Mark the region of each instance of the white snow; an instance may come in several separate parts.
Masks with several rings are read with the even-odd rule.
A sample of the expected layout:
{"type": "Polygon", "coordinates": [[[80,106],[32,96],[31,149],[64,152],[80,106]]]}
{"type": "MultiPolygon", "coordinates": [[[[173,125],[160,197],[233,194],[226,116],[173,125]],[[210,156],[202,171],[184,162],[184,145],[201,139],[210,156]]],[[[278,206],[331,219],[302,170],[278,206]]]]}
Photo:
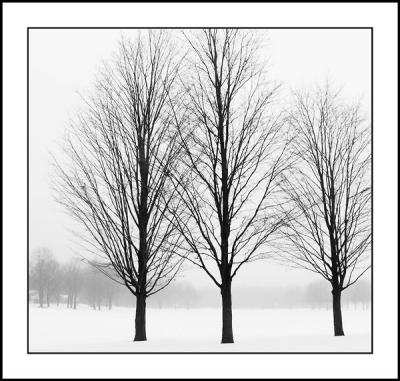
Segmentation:
{"type": "Polygon", "coordinates": [[[221,330],[221,309],[147,309],[147,342],[134,342],[134,308],[115,308],[108,310],[95,311],[82,304],[76,310],[53,306],[41,309],[36,305],[29,305],[29,352],[370,352],[371,348],[371,314],[370,310],[350,309],[343,311],[343,323],[346,337],[333,337],[332,314],[330,310],[314,309],[233,309],[234,344],[220,344],[221,330]]]}

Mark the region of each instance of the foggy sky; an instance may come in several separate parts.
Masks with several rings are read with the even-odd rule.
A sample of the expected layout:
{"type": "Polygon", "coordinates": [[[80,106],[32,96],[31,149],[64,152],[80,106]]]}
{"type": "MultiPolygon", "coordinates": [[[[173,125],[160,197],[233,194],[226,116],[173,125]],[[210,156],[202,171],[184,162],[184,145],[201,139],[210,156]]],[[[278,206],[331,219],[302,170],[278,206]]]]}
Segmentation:
{"type": "MultiPolygon", "coordinates": [[[[61,261],[67,260],[73,255],[71,237],[67,229],[71,227],[71,220],[54,200],[50,186],[52,171],[50,163],[50,152],[57,156],[61,152],[59,147],[69,120],[82,104],[79,94],[89,92],[103,59],[107,60],[116,48],[122,33],[128,37],[135,37],[137,30],[30,30],[29,43],[29,98],[30,102],[29,129],[29,202],[30,252],[41,246],[48,246],[61,261]]],[[[361,100],[365,111],[369,113],[370,95],[370,30],[301,30],[291,29],[289,30],[268,30],[268,41],[263,51],[270,59],[269,77],[275,81],[283,83],[280,99],[285,100],[290,89],[302,88],[322,83],[328,78],[343,88],[344,95],[361,100]]],[[[243,266],[236,279],[237,284],[278,286],[281,281],[286,285],[299,283],[303,284],[320,279],[308,271],[284,268],[267,260],[243,266]]],[[[212,284],[200,268],[184,271],[181,276],[188,282],[204,285],[212,284]]]]}

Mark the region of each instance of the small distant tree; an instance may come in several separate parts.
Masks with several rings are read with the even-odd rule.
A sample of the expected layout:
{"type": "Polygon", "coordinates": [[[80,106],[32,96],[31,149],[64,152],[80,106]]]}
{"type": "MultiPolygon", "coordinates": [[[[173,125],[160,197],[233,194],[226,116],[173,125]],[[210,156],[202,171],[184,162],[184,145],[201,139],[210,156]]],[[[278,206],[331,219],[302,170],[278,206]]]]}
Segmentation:
{"type": "Polygon", "coordinates": [[[113,305],[114,296],[116,295],[119,287],[120,287],[117,283],[113,282],[110,278],[103,275],[102,274],[104,284],[104,288],[105,300],[106,307],[110,310],[112,309],[113,305]]]}
{"type": "Polygon", "coordinates": [[[290,112],[287,121],[295,137],[291,153],[297,164],[288,172],[282,186],[287,196],[286,208],[288,216],[288,222],[282,230],[284,241],[279,243],[279,249],[290,263],[318,274],[331,284],[333,307],[334,335],[339,336],[344,335],[341,306],[341,293],[351,286],[370,269],[371,218],[371,158],[370,127],[363,119],[358,106],[346,104],[340,99],[340,94],[327,85],[313,93],[297,93],[294,106],[290,112]]]}
{"type": "Polygon", "coordinates": [[[51,296],[54,300],[57,306],[59,306],[61,299],[61,294],[63,293],[64,287],[64,271],[63,266],[59,263],[57,261],[57,265],[54,271],[54,281],[52,284],[51,290],[50,292],[51,296]]]}
{"type": "Polygon", "coordinates": [[[46,301],[48,308],[50,305],[51,299],[56,296],[57,290],[59,287],[59,281],[60,283],[59,274],[60,266],[58,262],[55,258],[50,258],[47,264],[48,268],[48,273],[49,273],[46,284],[46,301]]]}
{"type": "Polygon", "coordinates": [[[329,296],[329,287],[327,283],[322,280],[320,281],[316,281],[311,283],[306,287],[304,296],[305,298],[304,302],[313,308],[318,308],[327,307],[330,301],[329,296]]]}
{"type": "Polygon", "coordinates": [[[371,300],[371,286],[369,281],[365,279],[360,279],[354,287],[352,287],[346,295],[346,300],[349,304],[353,303],[355,308],[359,304],[364,309],[366,309],[371,300]]]}
{"type": "Polygon", "coordinates": [[[113,289],[115,288],[115,283],[109,278],[101,271],[94,266],[88,265],[85,271],[85,280],[84,287],[86,292],[86,296],[89,304],[91,308],[100,310],[103,302],[110,308],[110,297],[112,298],[113,289]]]}
{"type": "Polygon", "coordinates": [[[86,266],[83,270],[83,286],[84,296],[88,304],[92,309],[96,309],[96,303],[98,299],[97,294],[99,292],[99,288],[97,284],[98,272],[94,267],[90,266],[86,266]]]}
{"type": "Polygon", "coordinates": [[[31,270],[30,271],[30,281],[29,288],[37,290],[39,301],[39,307],[42,309],[45,303],[50,307],[50,297],[58,280],[56,275],[58,267],[58,264],[51,250],[43,246],[35,251],[30,261],[31,270]]]}
{"type": "Polygon", "coordinates": [[[69,262],[66,266],[64,275],[65,279],[65,285],[67,293],[67,307],[75,309],[77,308],[77,300],[78,294],[80,290],[82,279],[81,268],[79,259],[73,258],[69,262]]]}

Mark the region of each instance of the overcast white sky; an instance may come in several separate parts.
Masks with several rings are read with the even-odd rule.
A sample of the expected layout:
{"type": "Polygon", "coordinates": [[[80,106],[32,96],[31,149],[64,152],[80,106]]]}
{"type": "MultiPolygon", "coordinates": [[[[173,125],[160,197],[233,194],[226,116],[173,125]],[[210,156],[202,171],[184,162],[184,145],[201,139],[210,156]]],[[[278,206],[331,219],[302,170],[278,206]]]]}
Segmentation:
{"type": "MultiPolygon", "coordinates": [[[[71,224],[70,219],[54,201],[50,187],[51,175],[50,152],[57,154],[59,145],[69,120],[81,104],[78,92],[86,92],[92,84],[96,73],[103,60],[107,60],[115,48],[122,34],[134,37],[137,31],[132,30],[30,30],[29,42],[30,110],[29,120],[30,202],[30,234],[29,241],[31,251],[40,246],[48,246],[60,260],[66,260],[73,255],[71,248],[71,236],[67,229],[71,224]]],[[[275,29],[268,31],[268,44],[264,50],[270,59],[270,75],[272,79],[283,83],[282,97],[286,97],[290,88],[301,88],[323,83],[327,77],[336,84],[343,87],[344,94],[350,98],[359,99],[365,107],[365,111],[369,113],[371,65],[370,30],[323,30],[275,29]]],[[[237,284],[256,285],[271,285],[278,286],[282,281],[286,284],[305,283],[317,279],[310,273],[303,270],[291,270],[265,261],[243,266],[236,279],[237,284]]],[[[203,284],[211,283],[200,270],[195,269],[185,273],[185,280],[203,284]]]]}

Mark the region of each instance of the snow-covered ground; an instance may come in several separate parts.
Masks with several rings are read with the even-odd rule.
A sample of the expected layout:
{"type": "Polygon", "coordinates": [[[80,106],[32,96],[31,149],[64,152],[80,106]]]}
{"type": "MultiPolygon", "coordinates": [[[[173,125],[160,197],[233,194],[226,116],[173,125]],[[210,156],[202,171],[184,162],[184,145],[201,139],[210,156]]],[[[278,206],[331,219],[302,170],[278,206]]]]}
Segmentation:
{"type": "Polygon", "coordinates": [[[36,305],[30,305],[29,336],[29,348],[31,352],[250,352],[370,352],[370,310],[355,310],[351,309],[343,311],[345,337],[333,337],[332,314],[330,310],[292,309],[233,309],[234,344],[220,344],[221,326],[221,311],[217,309],[147,309],[147,342],[134,342],[134,308],[115,308],[108,310],[95,311],[82,304],[75,310],[68,309],[63,306],[39,309],[36,305]]]}

